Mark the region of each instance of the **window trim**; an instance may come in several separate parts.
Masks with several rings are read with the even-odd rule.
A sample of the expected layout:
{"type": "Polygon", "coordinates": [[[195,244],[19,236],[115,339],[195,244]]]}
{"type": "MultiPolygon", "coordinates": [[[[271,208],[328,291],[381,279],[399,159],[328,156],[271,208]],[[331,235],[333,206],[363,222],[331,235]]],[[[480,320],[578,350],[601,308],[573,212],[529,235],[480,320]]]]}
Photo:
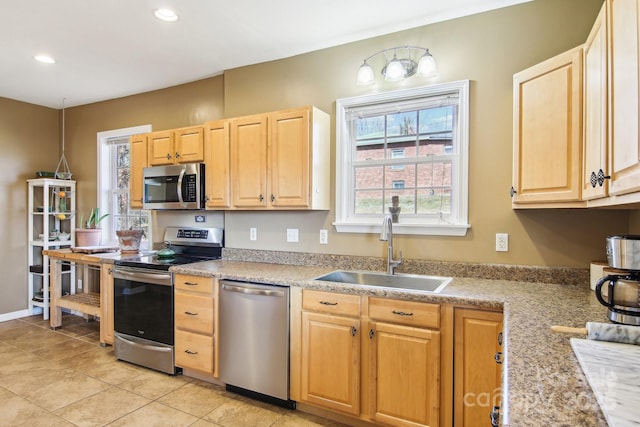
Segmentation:
{"type": "Polygon", "coordinates": [[[390,102],[400,99],[420,98],[426,96],[436,96],[452,92],[458,92],[459,98],[458,112],[459,116],[459,139],[458,151],[460,167],[455,170],[454,182],[460,183],[456,189],[460,194],[455,202],[458,213],[459,223],[454,224],[446,223],[437,224],[417,221],[411,222],[400,222],[394,224],[394,234],[420,235],[465,236],[470,226],[468,222],[469,118],[469,80],[458,81],[427,86],[358,96],[336,100],[336,205],[334,226],[337,232],[360,233],[379,233],[381,229],[381,218],[362,217],[358,218],[351,216],[349,205],[350,197],[349,192],[353,192],[352,186],[343,184],[344,180],[351,176],[350,141],[345,140],[349,136],[348,123],[345,117],[348,108],[361,105],[390,102]]]}
{"type": "MultiPolygon", "coordinates": [[[[97,190],[97,207],[101,212],[105,212],[104,206],[108,206],[109,195],[106,189],[110,189],[109,175],[103,171],[111,169],[108,143],[107,145],[108,140],[115,138],[151,132],[153,127],[150,124],[106,131],[97,132],[97,190]]],[[[114,245],[118,245],[118,241],[109,239],[112,233],[110,221],[106,221],[102,227],[105,244],[114,245]]]]}

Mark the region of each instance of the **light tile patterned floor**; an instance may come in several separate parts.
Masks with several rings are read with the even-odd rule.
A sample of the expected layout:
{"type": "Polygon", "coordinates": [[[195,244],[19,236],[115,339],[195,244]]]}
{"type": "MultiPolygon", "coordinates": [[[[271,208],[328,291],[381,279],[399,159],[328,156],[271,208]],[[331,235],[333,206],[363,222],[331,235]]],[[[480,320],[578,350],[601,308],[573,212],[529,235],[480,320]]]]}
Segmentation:
{"type": "Polygon", "coordinates": [[[65,315],[63,327],[54,332],[40,315],[0,323],[0,426],[160,426],[287,427],[342,426],[337,423],[297,411],[292,411],[249,399],[226,391],[222,387],[180,375],[172,376],[116,360],[111,347],[104,348],[99,345],[99,323],[86,321],[80,316],[65,315]]]}

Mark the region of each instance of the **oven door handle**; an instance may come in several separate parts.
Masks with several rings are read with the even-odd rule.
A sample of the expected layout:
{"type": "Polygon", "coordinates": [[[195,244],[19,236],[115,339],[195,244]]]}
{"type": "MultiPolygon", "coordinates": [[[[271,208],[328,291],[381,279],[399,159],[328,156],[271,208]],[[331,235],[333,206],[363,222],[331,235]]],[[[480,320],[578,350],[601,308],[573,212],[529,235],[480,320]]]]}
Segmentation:
{"type": "Polygon", "coordinates": [[[227,283],[223,283],[221,287],[222,290],[241,293],[251,295],[268,296],[281,297],[285,296],[285,292],[280,290],[272,290],[263,288],[259,288],[247,287],[235,285],[231,285],[227,283]]]}
{"type": "Polygon", "coordinates": [[[113,274],[114,279],[120,279],[133,281],[147,283],[162,285],[167,286],[172,286],[172,277],[170,273],[148,273],[137,271],[130,271],[119,269],[114,269],[113,274]]]}

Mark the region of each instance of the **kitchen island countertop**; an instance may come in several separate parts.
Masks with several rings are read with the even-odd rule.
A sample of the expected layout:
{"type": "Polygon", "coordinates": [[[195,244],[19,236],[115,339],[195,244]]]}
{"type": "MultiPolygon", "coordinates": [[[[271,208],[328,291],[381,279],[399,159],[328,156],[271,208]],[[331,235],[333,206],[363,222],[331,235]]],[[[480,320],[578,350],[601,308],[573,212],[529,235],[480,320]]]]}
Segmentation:
{"type": "Polygon", "coordinates": [[[491,308],[502,308],[504,312],[505,349],[503,395],[507,397],[502,409],[503,424],[511,426],[607,426],[605,418],[573,352],[567,335],[555,334],[549,330],[552,325],[583,327],[587,321],[606,321],[606,309],[598,303],[587,282],[582,286],[467,278],[456,278],[438,294],[319,281],[312,279],[333,270],[329,268],[239,261],[218,260],[171,267],[172,272],[237,280],[277,284],[358,294],[372,295],[491,308]]]}

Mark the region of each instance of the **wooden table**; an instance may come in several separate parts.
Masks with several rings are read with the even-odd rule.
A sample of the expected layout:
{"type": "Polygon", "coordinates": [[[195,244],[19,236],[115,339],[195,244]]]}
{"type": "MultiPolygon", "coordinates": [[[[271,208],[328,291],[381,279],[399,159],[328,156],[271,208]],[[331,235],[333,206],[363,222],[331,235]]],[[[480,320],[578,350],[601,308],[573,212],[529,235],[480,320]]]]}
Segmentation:
{"type": "MultiPolygon", "coordinates": [[[[120,255],[116,253],[76,253],[69,249],[43,251],[43,254],[50,257],[50,326],[55,329],[62,326],[62,308],[72,310],[100,318],[100,343],[104,346],[108,344],[113,345],[113,292],[112,259],[120,255]],[[81,267],[82,276],[85,281],[83,285],[83,292],[62,296],[62,262],[69,262],[81,267]],[[99,292],[89,292],[88,273],[90,268],[100,269],[100,281],[99,292]]],[[[73,282],[72,287],[77,286],[73,282]]]]}

